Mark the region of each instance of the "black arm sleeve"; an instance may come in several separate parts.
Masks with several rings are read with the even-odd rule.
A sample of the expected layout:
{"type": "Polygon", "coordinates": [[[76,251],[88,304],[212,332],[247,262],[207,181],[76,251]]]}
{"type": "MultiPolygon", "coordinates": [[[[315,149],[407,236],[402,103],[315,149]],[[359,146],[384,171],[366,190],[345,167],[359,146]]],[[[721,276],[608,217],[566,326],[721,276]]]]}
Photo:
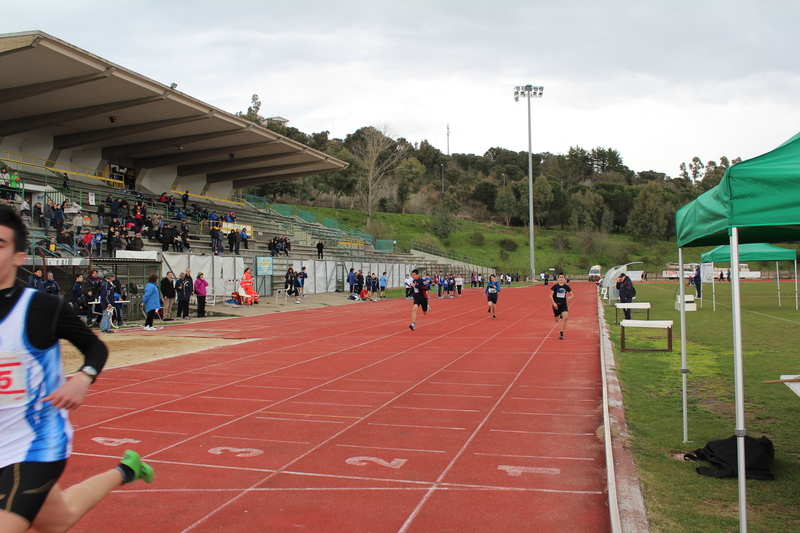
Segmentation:
{"type": "Polygon", "coordinates": [[[66,304],[63,298],[37,292],[32,299],[26,322],[29,340],[33,346],[39,349],[45,349],[50,347],[61,339],[69,341],[84,355],[84,366],[91,366],[100,372],[104,366],[108,357],[108,350],[104,343],[81,321],[70,306],[66,304]]]}

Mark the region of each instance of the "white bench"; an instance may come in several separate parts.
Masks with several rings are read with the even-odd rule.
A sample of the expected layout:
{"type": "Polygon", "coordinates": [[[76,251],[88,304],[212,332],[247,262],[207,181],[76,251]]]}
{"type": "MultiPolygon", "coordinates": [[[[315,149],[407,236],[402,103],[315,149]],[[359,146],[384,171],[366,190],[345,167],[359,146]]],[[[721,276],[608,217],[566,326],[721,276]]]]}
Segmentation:
{"type": "Polygon", "coordinates": [[[638,351],[642,352],[647,351],[670,352],[672,351],[672,340],[673,320],[656,320],[652,321],[648,320],[626,320],[628,319],[620,321],[621,331],[621,351],[638,351]],[[663,350],[655,349],[636,349],[626,348],[625,339],[625,327],[632,328],[642,328],[667,329],[667,349],[663,350]]]}
{"type": "Polygon", "coordinates": [[[650,316],[651,302],[628,303],[624,303],[618,302],[615,305],[615,323],[619,323],[618,317],[618,313],[620,309],[626,309],[647,310],[647,320],[650,320],[650,316]]]}

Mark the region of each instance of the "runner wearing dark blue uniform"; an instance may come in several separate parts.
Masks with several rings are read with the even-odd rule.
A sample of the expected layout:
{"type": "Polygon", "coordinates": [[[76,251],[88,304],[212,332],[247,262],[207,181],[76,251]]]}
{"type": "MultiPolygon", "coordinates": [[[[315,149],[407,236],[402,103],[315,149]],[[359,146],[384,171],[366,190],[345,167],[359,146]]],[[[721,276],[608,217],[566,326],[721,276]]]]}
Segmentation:
{"type": "Polygon", "coordinates": [[[496,307],[499,293],[501,289],[501,284],[497,280],[495,275],[493,273],[490,278],[485,290],[485,294],[487,295],[488,305],[487,313],[491,313],[493,318],[496,319],[496,307]]]}
{"type": "Polygon", "coordinates": [[[418,308],[422,308],[423,314],[427,314],[430,310],[427,293],[430,287],[420,276],[418,270],[414,269],[411,274],[412,278],[411,286],[413,299],[412,316],[412,321],[409,327],[412,331],[416,329],[416,318],[418,308]]]}
{"type": "Polygon", "coordinates": [[[557,279],[557,283],[552,286],[551,294],[552,305],[556,323],[561,322],[559,337],[560,340],[563,340],[568,316],[568,309],[567,298],[571,299],[575,297],[567,283],[564,273],[559,273],[557,279]]]}

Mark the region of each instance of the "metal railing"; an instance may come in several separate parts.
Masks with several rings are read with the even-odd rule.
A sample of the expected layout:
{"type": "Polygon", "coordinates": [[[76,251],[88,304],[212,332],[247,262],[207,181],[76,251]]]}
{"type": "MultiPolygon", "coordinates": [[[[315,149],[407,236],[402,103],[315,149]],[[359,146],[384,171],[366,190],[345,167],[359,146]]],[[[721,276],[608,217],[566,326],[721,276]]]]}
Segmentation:
{"type": "Polygon", "coordinates": [[[0,160],[11,165],[18,171],[41,176],[47,178],[49,174],[61,181],[63,173],[67,173],[72,180],[81,181],[89,183],[99,183],[119,188],[125,188],[124,181],[108,171],[101,171],[80,166],[62,163],[11,152],[0,151],[0,160]]]}
{"type": "Polygon", "coordinates": [[[170,189],[170,193],[178,195],[179,200],[184,193],[188,193],[190,199],[194,197],[204,201],[207,201],[215,203],[219,202],[231,204],[239,206],[244,206],[248,203],[245,198],[236,195],[224,196],[206,191],[185,187],[173,187],[170,189]]]}

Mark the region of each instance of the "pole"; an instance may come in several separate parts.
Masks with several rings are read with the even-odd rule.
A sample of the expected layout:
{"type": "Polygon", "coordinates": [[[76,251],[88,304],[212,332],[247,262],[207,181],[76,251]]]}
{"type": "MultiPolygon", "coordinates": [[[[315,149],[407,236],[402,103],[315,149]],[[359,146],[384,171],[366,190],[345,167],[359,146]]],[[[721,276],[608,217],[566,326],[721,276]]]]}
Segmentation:
{"type": "Polygon", "coordinates": [[[534,247],[534,228],[533,205],[533,188],[532,165],[532,136],[531,113],[531,91],[527,89],[528,121],[528,168],[529,190],[529,238],[530,260],[530,279],[532,282],[535,278],[534,247]]]}
{"type": "Polygon", "coordinates": [[[442,188],[442,193],[446,192],[445,191],[444,184],[444,175],[443,164],[440,164],[441,170],[442,188]]]}
{"type": "Polygon", "coordinates": [[[678,252],[679,257],[678,268],[679,298],[680,322],[681,337],[680,341],[681,345],[681,362],[682,384],[682,403],[683,425],[683,443],[689,442],[688,437],[688,412],[687,389],[687,375],[689,371],[687,368],[686,343],[687,339],[686,328],[685,293],[683,273],[683,250],[679,247],[678,252]]]}
{"type": "Polygon", "coordinates": [[[780,275],[779,264],[777,260],[776,261],[776,280],[777,284],[778,300],[778,304],[780,308],[781,306],[781,302],[780,281],[780,275]]]}
{"type": "Polygon", "coordinates": [[[747,533],[746,483],[745,450],[744,438],[746,434],[744,410],[743,367],[743,356],[740,283],[738,228],[734,227],[730,229],[730,241],[731,267],[733,280],[731,280],[732,298],[734,370],[735,386],[735,409],[736,427],[734,433],[737,438],[737,456],[738,474],[740,532],[747,533]]]}

